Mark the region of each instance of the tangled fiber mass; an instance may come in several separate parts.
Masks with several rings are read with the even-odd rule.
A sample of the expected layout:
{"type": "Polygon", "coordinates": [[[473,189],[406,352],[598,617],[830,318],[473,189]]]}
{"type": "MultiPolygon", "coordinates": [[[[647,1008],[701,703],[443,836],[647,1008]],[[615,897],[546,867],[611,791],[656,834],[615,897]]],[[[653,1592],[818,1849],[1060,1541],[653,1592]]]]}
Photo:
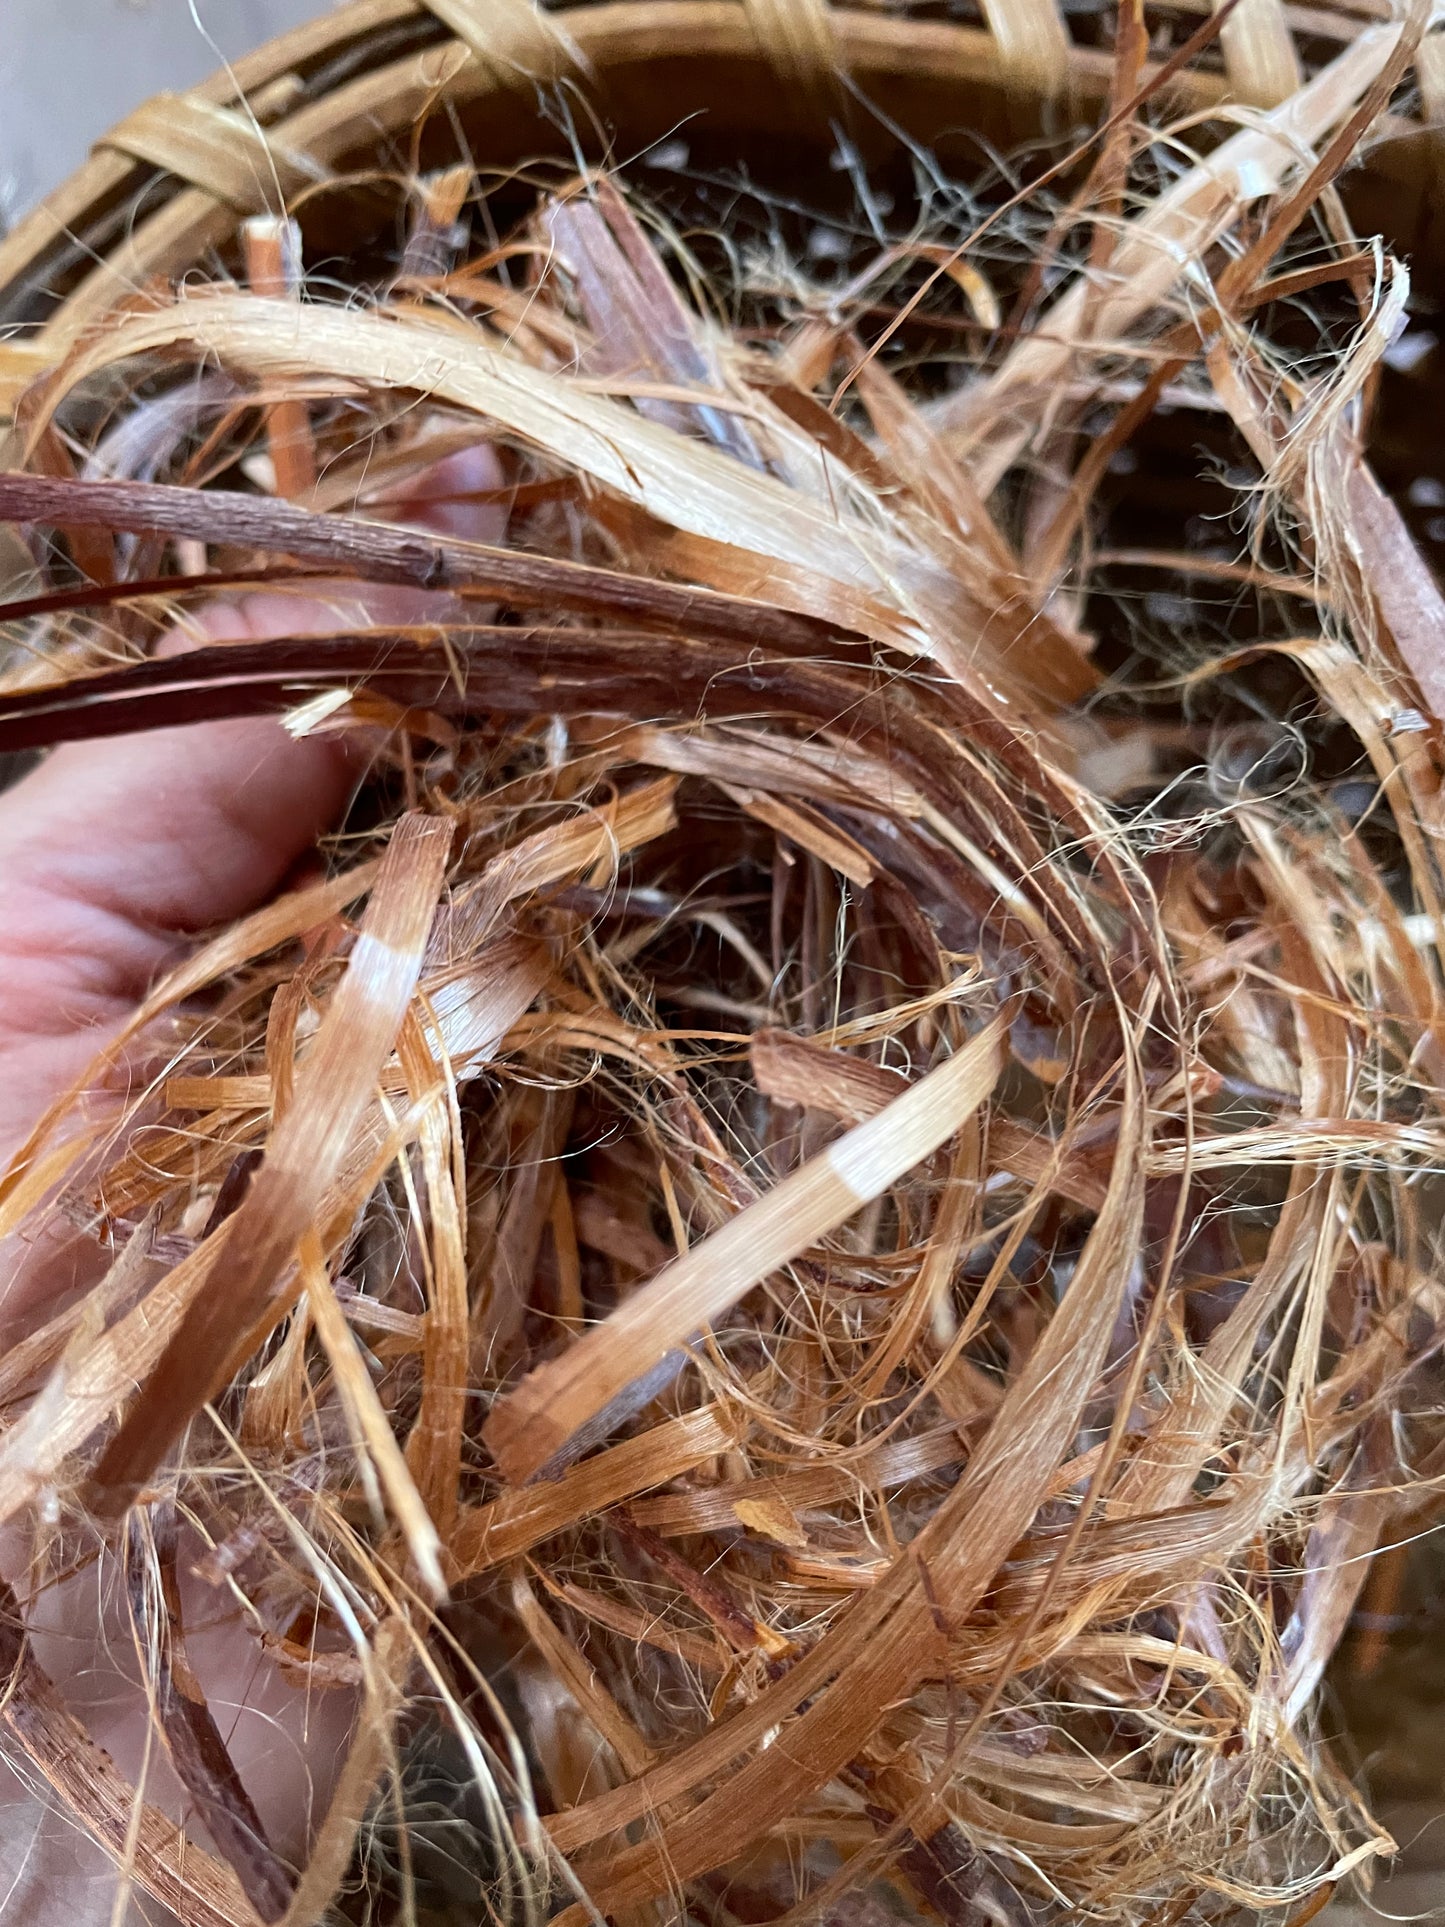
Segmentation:
{"type": "Polygon", "coordinates": [[[29,1533],[28,1592],[8,1600],[4,1747],[185,1921],[442,1918],[673,1920],[1170,1921],[1305,1905],[1388,1847],[1316,1727],[1316,1692],[1378,1547],[1417,1530],[1445,1461],[1435,1361],[1443,1322],[1431,1175],[1445,1160],[1440,742],[1445,606],[1364,452],[1383,356],[1406,322],[1406,269],[1350,233],[1333,183],[1381,115],[1425,24],[1423,11],[1370,28],[1278,110],[1246,116],[1188,164],[1146,119],[1142,33],[1120,32],[1114,113],[1066,169],[969,236],[913,235],[816,284],[755,258],[726,298],[681,237],[606,176],[571,181],[500,241],[460,223],[470,179],[424,183],[395,273],[361,290],[241,273],[137,298],[26,395],[0,511],[30,542],[32,592],[7,604],[0,750],[264,712],[350,739],[368,774],[320,872],[185,956],[3,1177],[0,1235],[80,1240],[95,1284],[33,1314],[0,1361],[0,1516],[29,1533]],[[247,1637],[297,1694],[343,1695],[354,1733],[300,1872],[259,1836],[183,1648],[196,1586],[240,1602],[247,1637]],[[24,1638],[47,1585],[87,1570],[126,1590],[159,1740],[205,1830],[187,1839],[116,1770],[76,1772],[77,1724],[24,1638]],[[1230,548],[1131,549],[1118,487],[1168,417],[1207,425],[1236,451],[1230,548]],[[482,441],[496,467],[494,545],[405,527],[407,486],[482,441]],[[202,602],[258,582],[332,610],[288,638],[155,649],[202,602]],[[1209,638],[1147,631],[1172,604],[1224,611],[1209,638]],[[1026,233],[1008,288],[987,249],[1026,233]]]}

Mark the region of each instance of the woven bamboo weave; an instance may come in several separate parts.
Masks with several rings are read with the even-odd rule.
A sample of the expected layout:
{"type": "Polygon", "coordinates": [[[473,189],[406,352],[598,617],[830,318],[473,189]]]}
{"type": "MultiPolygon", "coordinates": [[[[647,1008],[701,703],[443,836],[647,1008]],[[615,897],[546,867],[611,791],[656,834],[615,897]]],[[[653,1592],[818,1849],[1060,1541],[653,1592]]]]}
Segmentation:
{"type": "MultiPolygon", "coordinates": [[[[464,127],[469,157],[487,167],[566,147],[543,101],[558,91],[582,101],[624,154],[695,115],[755,135],[777,127],[823,139],[841,115],[876,139],[883,120],[857,110],[864,101],[923,141],[964,122],[983,139],[1000,139],[1031,123],[1056,134],[1096,117],[1110,80],[1111,48],[1097,38],[1098,10],[1053,0],[969,0],[952,9],[829,5],[826,0],[616,0],[544,10],[525,0],[358,0],[266,45],[189,93],[151,99],[98,142],[91,160],[0,244],[0,409],[117,301],[227,248],[243,218],[270,208],[325,222],[379,152],[405,153],[423,128],[442,161],[456,156],[455,127],[464,127]]],[[[1271,106],[1362,28],[1388,14],[1387,0],[1355,0],[1330,8],[1239,0],[1207,59],[1171,81],[1170,106],[1178,111],[1271,106]]],[[[1434,253],[1428,231],[1439,145],[1432,126],[1445,112],[1445,34],[1423,41],[1410,90],[1374,150],[1364,185],[1378,189],[1367,213],[1397,244],[1434,253]]],[[[1145,15],[1159,49],[1197,25],[1208,0],[1162,0],[1145,15]]]]}

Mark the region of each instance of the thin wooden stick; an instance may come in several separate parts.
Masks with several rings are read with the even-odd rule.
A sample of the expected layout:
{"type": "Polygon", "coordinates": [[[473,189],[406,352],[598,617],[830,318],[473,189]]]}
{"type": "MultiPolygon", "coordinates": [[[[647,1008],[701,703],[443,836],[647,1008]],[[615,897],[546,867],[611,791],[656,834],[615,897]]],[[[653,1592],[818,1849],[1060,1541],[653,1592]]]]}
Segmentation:
{"type": "MultiPolygon", "coordinates": [[[[242,231],[248,280],[255,293],[280,299],[296,299],[301,285],[301,237],[296,222],[267,214],[245,221],[242,231]]],[[[293,501],[303,499],[314,489],[317,476],[316,452],[307,405],[295,397],[270,402],[266,412],[268,443],[277,495],[293,501]]]]}

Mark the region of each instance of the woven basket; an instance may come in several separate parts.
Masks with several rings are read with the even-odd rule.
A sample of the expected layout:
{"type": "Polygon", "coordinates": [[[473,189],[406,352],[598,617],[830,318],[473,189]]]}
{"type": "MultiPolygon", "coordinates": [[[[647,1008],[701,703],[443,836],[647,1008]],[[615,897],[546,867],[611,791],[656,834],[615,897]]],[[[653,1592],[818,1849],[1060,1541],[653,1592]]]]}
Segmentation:
{"type": "MultiPolygon", "coordinates": [[[[282,206],[302,224],[308,262],[340,286],[364,282],[396,233],[398,186],[463,157],[502,199],[532,193],[537,159],[575,166],[580,153],[625,160],[678,133],[687,141],[693,170],[747,168],[752,177],[812,208],[825,199],[842,129],[867,163],[907,160],[906,139],[929,145],[949,172],[976,167],[979,154],[1038,135],[1057,145],[1100,118],[1111,90],[1113,9],[1099,0],[980,0],[925,0],[911,12],[814,0],[612,0],[540,11],[524,0],[355,0],[257,52],[189,94],[152,99],[104,138],[87,165],[0,245],[0,420],[33,378],[56,366],[114,305],[204,267],[237,265],[245,219],[282,206]]],[[[1214,115],[1231,104],[1241,113],[1280,102],[1364,28],[1391,15],[1389,0],[1356,0],[1331,8],[1238,0],[1216,43],[1169,82],[1168,113],[1214,115]]],[[[1356,224],[1413,256],[1417,290],[1445,286],[1445,250],[1433,230],[1445,95],[1445,35],[1423,40],[1410,78],[1345,191],[1356,224]]],[[[1148,20],[1155,63],[1165,61],[1209,12],[1210,0],[1152,0],[1148,20]]],[[[1413,464],[1439,466],[1417,406],[1383,476],[1399,490],[1413,464]]],[[[1197,421],[1177,424],[1181,454],[1197,469],[1197,421]]],[[[832,174],[834,198],[852,187],[832,174]]]]}
{"type": "MultiPolygon", "coordinates": [[[[389,211],[362,190],[379,154],[430,167],[467,153],[484,171],[538,155],[575,155],[577,136],[543,106],[548,96],[586,103],[574,116],[584,144],[632,155],[684,124],[720,157],[746,150],[757,170],[787,183],[825,156],[841,119],[868,159],[890,142],[886,121],[949,158],[1041,128],[1056,135],[1096,116],[1109,85],[1112,10],[1065,0],[954,0],[948,5],[837,7],[815,0],[620,0],[541,11],[525,0],[357,0],[263,47],[189,93],[153,98],[102,138],[88,162],[0,245],[0,409],[120,296],[157,278],[173,279],[233,241],[239,222],[283,198],[313,238],[333,249],[358,249],[389,211]]],[[[1331,8],[1239,0],[1214,49],[1169,83],[1174,110],[1273,105],[1369,22],[1389,16],[1386,0],[1351,0],[1331,8]]],[[[1352,190],[1358,223],[1426,262],[1445,253],[1433,245],[1434,182],[1441,144],[1431,125],[1445,117],[1445,34],[1423,40],[1404,110],[1390,119],[1352,190]]],[[[1164,53],[1198,25],[1208,0],[1163,0],[1149,10],[1155,52],[1164,53]]]]}

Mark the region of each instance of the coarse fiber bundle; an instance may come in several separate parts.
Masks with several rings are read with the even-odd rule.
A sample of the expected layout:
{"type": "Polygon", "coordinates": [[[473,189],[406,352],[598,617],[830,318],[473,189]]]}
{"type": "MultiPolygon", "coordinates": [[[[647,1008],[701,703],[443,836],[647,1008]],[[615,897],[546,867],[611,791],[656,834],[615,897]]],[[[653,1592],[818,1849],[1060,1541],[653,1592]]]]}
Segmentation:
{"type": "Polygon", "coordinates": [[[142,114],[0,254],[10,322],[0,754],[77,756],[124,737],[157,778],[244,718],[344,771],[350,811],[280,892],[182,947],[13,1150],[0,1184],[3,1759],[152,1900],[183,1921],[766,1923],[1301,1920],[1391,1848],[1320,1729],[1316,1694],[1377,1553],[1423,1529],[1445,1461],[1440,1370],[1445,607],[1429,564],[1434,366],[1403,261],[1357,225],[1372,182],[1433,164],[1426,4],[1326,30],[1257,0],[1159,29],[1128,5],[1084,46],[1046,5],[967,24],[792,5],[479,9],[405,4],[366,0],[247,68],[253,119],[218,88],[142,114]],[[663,68],[676,14],[726,80],[764,48],[823,160],[770,180],[757,127],[729,161],[682,97],[649,108],[662,148],[592,151],[603,100],[644,39],[663,68]],[[975,49],[968,104],[1016,144],[951,165],[875,99],[913,47],[941,119],[948,50],[975,49]],[[126,1736],[100,1731],[67,1672],[93,1646],[131,1697],[126,1736]],[[479,100],[504,123],[496,154],[458,149],[479,100]],[[563,128],[568,165],[519,146],[526,116],[563,128]],[[238,1703],[276,1732],[271,1752],[233,1739],[238,1703]]]}

